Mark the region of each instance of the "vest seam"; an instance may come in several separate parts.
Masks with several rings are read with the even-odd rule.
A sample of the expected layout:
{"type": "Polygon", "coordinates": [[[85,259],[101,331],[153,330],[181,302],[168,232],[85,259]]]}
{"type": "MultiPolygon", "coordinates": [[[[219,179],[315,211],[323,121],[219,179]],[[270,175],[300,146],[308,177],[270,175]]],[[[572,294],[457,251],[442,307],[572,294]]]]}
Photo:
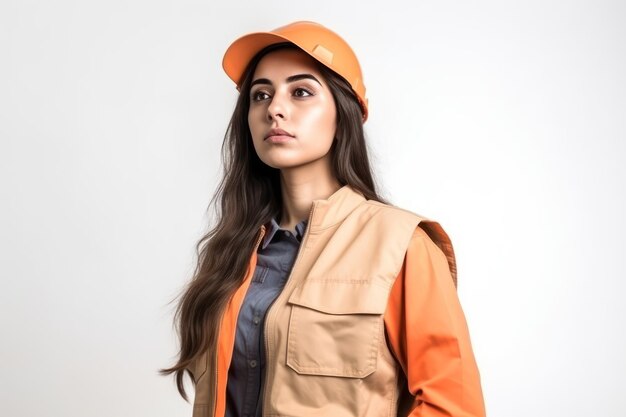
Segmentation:
{"type": "Polygon", "coordinates": [[[427,217],[419,214],[407,209],[393,205],[389,204],[385,204],[375,200],[366,200],[365,204],[373,205],[376,206],[389,209],[395,210],[407,213],[417,217],[424,220],[431,220],[427,217]]]}

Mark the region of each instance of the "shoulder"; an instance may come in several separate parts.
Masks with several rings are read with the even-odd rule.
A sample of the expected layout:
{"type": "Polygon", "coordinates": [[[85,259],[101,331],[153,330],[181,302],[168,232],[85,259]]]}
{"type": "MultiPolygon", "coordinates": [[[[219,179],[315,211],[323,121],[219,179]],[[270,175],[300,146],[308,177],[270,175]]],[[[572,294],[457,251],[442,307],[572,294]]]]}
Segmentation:
{"type": "Polygon", "coordinates": [[[428,218],[410,210],[397,206],[380,202],[373,200],[366,200],[363,205],[378,216],[382,216],[391,219],[400,217],[403,218],[411,218],[417,220],[424,220],[428,218]]]}
{"type": "Polygon", "coordinates": [[[424,228],[422,224],[417,226],[414,230],[408,246],[406,256],[409,257],[425,257],[432,258],[434,257],[442,259],[446,259],[445,253],[442,250],[424,228]]]}
{"type": "Polygon", "coordinates": [[[376,224],[379,231],[393,231],[393,234],[399,234],[405,237],[407,242],[414,230],[421,222],[429,220],[427,217],[407,209],[373,200],[365,200],[361,206],[358,215],[363,218],[366,218],[368,223],[376,224]]]}
{"type": "Polygon", "coordinates": [[[457,268],[455,255],[451,240],[448,234],[438,221],[432,218],[404,208],[371,200],[367,200],[364,204],[374,213],[372,217],[377,217],[382,224],[391,225],[403,230],[407,239],[407,256],[422,256],[426,255],[440,260],[444,258],[456,287],[457,283],[457,268]]]}
{"type": "Polygon", "coordinates": [[[432,218],[405,208],[372,200],[366,200],[363,205],[371,212],[372,219],[386,223],[407,223],[412,225],[412,239],[428,239],[436,243],[443,240],[449,241],[449,237],[439,222],[432,218]]]}

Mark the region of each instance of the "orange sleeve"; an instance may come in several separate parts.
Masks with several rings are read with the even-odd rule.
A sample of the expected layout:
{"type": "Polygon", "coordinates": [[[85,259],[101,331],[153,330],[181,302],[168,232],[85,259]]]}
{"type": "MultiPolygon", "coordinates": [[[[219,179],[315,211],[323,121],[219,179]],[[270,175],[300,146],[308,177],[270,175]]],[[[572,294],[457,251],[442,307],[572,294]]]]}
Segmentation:
{"type": "Polygon", "coordinates": [[[402,268],[392,288],[384,320],[389,346],[405,373],[409,392],[414,398],[408,417],[485,417],[485,409],[479,372],[473,352],[466,320],[453,282],[445,255],[421,227],[417,227],[408,247],[402,268]]]}

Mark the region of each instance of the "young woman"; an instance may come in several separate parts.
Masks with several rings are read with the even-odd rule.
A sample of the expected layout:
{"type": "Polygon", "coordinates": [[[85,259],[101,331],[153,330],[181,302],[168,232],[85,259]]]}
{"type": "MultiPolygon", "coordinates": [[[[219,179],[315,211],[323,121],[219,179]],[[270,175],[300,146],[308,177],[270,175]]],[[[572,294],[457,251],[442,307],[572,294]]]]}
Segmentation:
{"type": "Polygon", "coordinates": [[[235,82],[240,93],[223,145],[224,176],[213,199],[219,196],[220,210],[216,226],[198,243],[198,263],[193,279],[182,293],[175,316],[181,346],[177,364],[160,372],[175,375],[179,392],[187,399],[182,377],[187,371],[195,385],[194,417],[326,416],[330,417],[427,416],[484,416],[485,412],[479,374],[465,318],[456,291],[456,262],[449,238],[438,223],[388,203],[378,196],[370,167],[362,126],[369,114],[360,65],[350,46],[332,30],[313,22],[295,22],[269,32],[251,33],[236,40],[226,51],[223,62],[226,73],[235,82]]]}

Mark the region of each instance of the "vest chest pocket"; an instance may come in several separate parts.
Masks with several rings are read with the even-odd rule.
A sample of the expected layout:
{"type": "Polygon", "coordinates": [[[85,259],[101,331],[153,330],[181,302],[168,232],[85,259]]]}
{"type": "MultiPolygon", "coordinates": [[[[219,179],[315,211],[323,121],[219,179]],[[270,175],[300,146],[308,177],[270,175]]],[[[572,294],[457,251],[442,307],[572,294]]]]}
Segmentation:
{"type": "Polygon", "coordinates": [[[287,365],[295,371],[301,374],[362,378],[367,376],[376,370],[379,346],[384,335],[384,322],[383,318],[390,288],[380,281],[369,279],[310,279],[294,290],[288,301],[292,308],[289,321],[287,348],[287,365]]]}

